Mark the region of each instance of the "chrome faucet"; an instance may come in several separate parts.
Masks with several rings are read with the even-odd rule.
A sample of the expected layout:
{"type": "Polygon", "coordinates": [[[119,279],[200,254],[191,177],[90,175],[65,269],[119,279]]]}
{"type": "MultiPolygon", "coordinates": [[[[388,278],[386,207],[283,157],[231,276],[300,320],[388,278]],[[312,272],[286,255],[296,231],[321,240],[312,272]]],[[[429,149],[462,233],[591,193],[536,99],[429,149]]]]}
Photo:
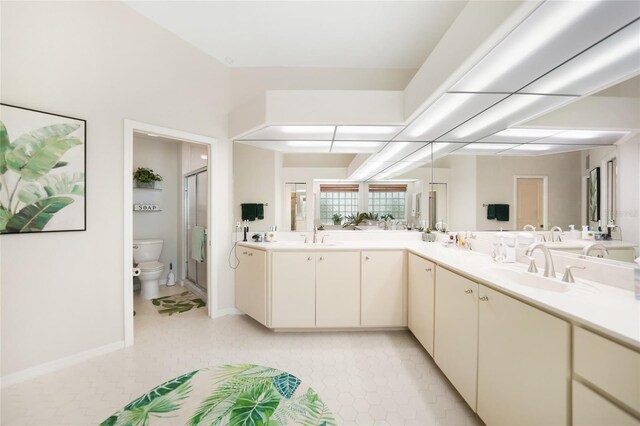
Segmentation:
{"type": "Polygon", "coordinates": [[[308,243],[308,238],[306,234],[300,234],[301,237],[304,237],[304,242],[305,244],[308,243]]]}
{"type": "Polygon", "coordinates": [[[553,242],[562,242],[561,235],[564,235],[562,228],[558,226],[555,226],[550,229],[550,241],[553,242]],[[556,237],[555,231],[559,232],[559,235],[557,235],[557,240],[556,237]]]}
{"type": "Polygon", "coordinates": [[[536,249],[540,249],[543,253],[545,261],[544,270],[544,277],[548,277],[555,278],[555,271],[551,254],[548,248],[543,244],[538,242],[530,245],[525,252],[525,256],[531,256],[536,249]]]}
{"type": "Polygon", "coordinates": [[[329,237],[329,235],[328,234],[324,234],[322,237],[321,242],[323,245],[325,242],[325,238],[329,237]]]}
{"type": "Polygon", "coordinates": [[[533,225],[527,224],[523,227],[523,231],[525,231],[529,230],[533,232],[537,231],[536,230],[536,229],[533,225]]]}
{"type": "MultiPolygon", "coordinates": [[[[585,256],[589,256],[590,252],[593,250],[599,250],[604,251],[605,255],[609,255],[608,249],[602,244],[600,243],[591,243],[583,248],[583,250],[582,254],[585,256]]],[[[597,257],[601,258],[605,256],[603,255],[597,255],[597,257]]]]}
{"type": "Polygon", "coordinates": [[[314,226],[313,241],[314,244],[318,243],[317,242],[317,236],[318,230],[317,226],[314,226]]]}

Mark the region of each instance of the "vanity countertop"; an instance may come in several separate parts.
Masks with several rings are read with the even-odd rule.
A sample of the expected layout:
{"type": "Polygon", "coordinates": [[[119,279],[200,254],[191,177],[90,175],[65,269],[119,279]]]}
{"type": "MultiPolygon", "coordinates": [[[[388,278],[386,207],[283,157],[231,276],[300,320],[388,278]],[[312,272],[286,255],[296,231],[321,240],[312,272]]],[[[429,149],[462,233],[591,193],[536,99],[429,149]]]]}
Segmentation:
{"type": "Polygon", "coordinates": [[[555,248],[564,249],[582,249],[587,246],[594,243],[601,244],[608,249],[626,249],[633,248],[637,247],[637,245],[623,241],[617,240],[600,240],[596,241],[584,240],[565,240],[567,241],[555,242],[547,242],[543,244],[551,249],[555,248]]]}
{"type": "Polygon", "coordinates": [[[477,252],[443,246],[439,243],[427,243],[420,241],[356,241],[309,244],[298,242],[285,241],[264,243],[240,242],[238,245],[266,251],[335,251],[358,250],[405,250],[425,258],[441,266],[570,321],[596,330],[603,334],[628,344],[640,351],[640,302],[635,299],[632,291],[581,279],[577,279],[575,284],[562,283],[560,273],[550,287],[540,288],[519,282],[518,276],[526,274],[527,266],[519,263],[511,264],[496,264],[489,255],[477,252]]]}

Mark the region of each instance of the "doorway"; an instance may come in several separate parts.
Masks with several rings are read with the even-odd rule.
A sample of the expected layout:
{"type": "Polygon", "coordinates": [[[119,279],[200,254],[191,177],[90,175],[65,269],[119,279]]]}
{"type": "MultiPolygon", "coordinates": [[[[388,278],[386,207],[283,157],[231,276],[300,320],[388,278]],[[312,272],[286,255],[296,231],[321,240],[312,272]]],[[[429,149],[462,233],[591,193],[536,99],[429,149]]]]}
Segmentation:
{"type": "Polygon", "coordinates": [[[184,220],[185,244],[184,255],[185,275],[185,286],[201,297],[207,294],[207,264],[206,260],[209,256],[206,243],[203,250],[199,248],[198,239],[204,234],[205,241],[208,236],[207,220],[208,216],[208,168],[204,167],[188,173],[184,177],[184,220]]]}
{"type": "Polygon", "coordinates": [[[548,228],[547,217],[547,176],[516,176],[514,184],[515,186],[515,213],[516,223],[515,230],[521,230],[526,225],[532,225],[538,230],[543,230],[548,228]]]}
{"type": "MultiPolygon", "coordinates": [[[[207,146],[208,152],[206,163],[209,171],[211,171],[216,158],[216,139],[186,132],[131,120],[124,119],[123,180],[123,301],[124,338],[126,347],[133,345],[134,341],[134,322],[132,264],[133,254],[133,190],[132,185],[133,163],[133,143],[134,133],[140,132],[207,146]]],[[[212,260],[217,257],[219,248],[210,242],[216,240],[217,232],[211,225],[215,221],[214,213],[209,204],[207,221],[209,232],[207,248],[211,254],[207,259],[208,268],[207,281],[207,313],[211,317],[218,315],[217,294],[218,284],[215,278],[217,269],[212,260]]],[[[212,173],[208,174],[209,202],[219,195],[220,187],[215,189],[212,180],[212,173]]]]}

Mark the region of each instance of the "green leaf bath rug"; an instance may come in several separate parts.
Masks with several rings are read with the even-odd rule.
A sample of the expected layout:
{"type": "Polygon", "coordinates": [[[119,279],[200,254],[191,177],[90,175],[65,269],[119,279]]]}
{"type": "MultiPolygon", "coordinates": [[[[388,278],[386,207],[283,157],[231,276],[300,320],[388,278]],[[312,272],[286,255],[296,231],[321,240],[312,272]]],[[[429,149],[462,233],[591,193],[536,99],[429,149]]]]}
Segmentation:
{"type": "Polygon", "coordinates": [[[273,368],[250,364],[234,364],[196,370],[166,382],[134,400],[102,422],[101,426],[181,425],[189,426],[208,425],[252,426],[276,426],[281,425],[328,426],[336,424],[331,411],[312,388],[303,386],[300,379],[288,373],[273,368]]]}
{"type": "Polygon", "coordinates": [[[197,297],[188,291],[183,291],[185,292],[153,299],[151,301],[153,305],[157,307],[158,313],[163,314],[172,315],[176,313],[181,313],[203,307],[207,304],[202,299],[197,297]]]}

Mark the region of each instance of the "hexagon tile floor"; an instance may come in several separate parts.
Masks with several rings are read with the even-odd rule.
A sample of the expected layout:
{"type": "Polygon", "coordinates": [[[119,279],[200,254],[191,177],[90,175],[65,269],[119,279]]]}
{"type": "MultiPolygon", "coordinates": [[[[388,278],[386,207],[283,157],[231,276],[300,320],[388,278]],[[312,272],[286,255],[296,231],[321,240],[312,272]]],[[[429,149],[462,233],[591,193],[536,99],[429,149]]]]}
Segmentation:
{"type": "Polygon", "coordinates": [[[1,397],[1,425],[96,425],[134,399],[161,383],[194,370],[226,364],[258,364],[289,372],[317,391],[335,416],[338,424],[381,425],[478,425],[483,424],[466,404],[412,335],[408,331],[363,332],[273,333],[245,316],[228,316],[212,320],[207,317],[204,308],[169,317],[159,315],[151,303],[136,298],[135,345],[47,375],[3,389],[1,397]]]}

